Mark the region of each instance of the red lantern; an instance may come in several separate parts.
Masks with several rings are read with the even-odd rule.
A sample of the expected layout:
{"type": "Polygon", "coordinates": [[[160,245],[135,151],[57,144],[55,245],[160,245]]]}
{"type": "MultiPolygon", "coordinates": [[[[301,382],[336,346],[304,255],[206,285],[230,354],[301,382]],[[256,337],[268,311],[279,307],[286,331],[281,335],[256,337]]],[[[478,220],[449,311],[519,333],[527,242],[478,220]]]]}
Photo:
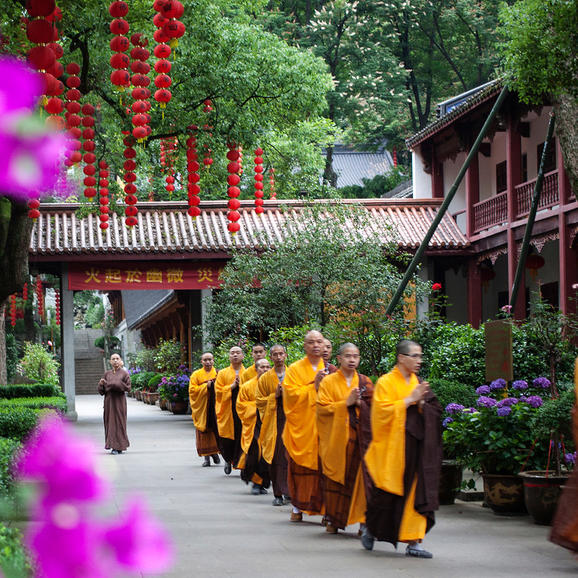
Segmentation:
{"type": "Polygon", "coordinates": [[[154,94],[154,98],[160,103],[160,108],[165,108],[167,103],[172,99],[172,93],[167,89],[158,89],[154,94]]]}
{"type": "Polygon", "coordinates": [[[26,0],[26,9],[31,17],[47,17],[54,13],[56,7],[55,0],[26,0]]]}
{"type": "Polygon", "coordinates": [[[532,280],[536,279],[538,272],[538,270],[542,268],[545,264],[545,259],[541,255],[535,254],[531,254],[526,257],[525,268],[529,269],[532,280]]]}
{"type": "Polygon", "coordinates": [[[53,35],[53,28],[50,22],[44,19],[37,19],[33,20],[29,20],[26,27],[26,34],[28,39],[35,44],[46,44],[51,43],[53,35]]]}
{"type": "Polygon", "coordinates": [[[128,5],[123,1],[113,1],[109,7],[109,11],[110,15],[114,18],[122,18],[128,14],[128,5]]]}
{"type": "Polygon", "coordinates": [[[28,59],[31,64],[38,70],[45,70],[51,67],[54,63],[56,59],[54,52],[50,48],[46,46],[35,46],[30,49],[28,53],[28,59]]]}

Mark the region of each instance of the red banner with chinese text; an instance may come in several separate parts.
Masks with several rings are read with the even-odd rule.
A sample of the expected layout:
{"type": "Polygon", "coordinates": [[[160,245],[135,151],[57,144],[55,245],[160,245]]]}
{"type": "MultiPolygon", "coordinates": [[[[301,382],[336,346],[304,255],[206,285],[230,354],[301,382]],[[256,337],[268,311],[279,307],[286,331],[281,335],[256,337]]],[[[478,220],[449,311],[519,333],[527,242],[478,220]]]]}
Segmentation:
{"type": "Polygon", "coordinates": [[[112,263],[69,264],[69,290],[98,290],[102,291],[119,290],[190,290],[209,289],[219,287],[221,283],[220,276],[225,264],[200,262],[155,262],[151,263],[119,262],[112,263]]]}

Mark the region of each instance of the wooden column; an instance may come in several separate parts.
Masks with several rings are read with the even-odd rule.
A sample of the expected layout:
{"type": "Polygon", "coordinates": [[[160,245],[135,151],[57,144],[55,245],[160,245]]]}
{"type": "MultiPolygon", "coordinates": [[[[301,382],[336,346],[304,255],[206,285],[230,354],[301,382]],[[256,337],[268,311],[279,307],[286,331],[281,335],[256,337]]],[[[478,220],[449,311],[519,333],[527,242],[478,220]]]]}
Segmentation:
{"type": "MultiPolygon", "coordinates": [[[[517,124],[514,118],[513,110],[511,111],[507,119],[506,142],[507,178],[507,200],[508,222],[507,238],[508,254],[508,290],[510,296],[515,277],[518,258],[518,250],[515,238],[515,232],[512,224],[516,219],[516,202],[515,187],[520,184],[521,178],[521,137],[517,129],[517,124]]],[[[522,319],[526,316],[525,305],[525,276],[522,276],[521,283],[514,308],[513,314],[516,319],[522,319]]]]}
{"type": "Polygon", "coordinates": [[[472,160],[472,161],[466,172],[466,216],[467,220],[466,227],[466,235],[468,239],[473,235],[475,230],[474,213],[474,209],[473,205],[479,201],[479,155],[476,155],[472,160]]]}
{"type": "Polygon", "coordinates": [[[443,168],[443,164],[437,158],[435,147],[435,144],[432,148],[432,154],[431,163],[432,171],[431,175],[432,181],[432,198],[444,198],[444,189],[443,168]]]}
{"type": "Polygon", "coordinates": [[[475,258],[471,258],[468,263],[467,292],[468,316],[468,321],[474,328],[478,328],[482,321],[482,282],[480,273],[480,269],[474,259],[475,258]]]}
{"type": "Polygon", "coordinates": [[[560,139],[556,137],[556,154],[558,177],[558,183],[559,201],[560,205],[564,205],[573,201],[569,178],[564,167],[562,150],[560,144],[560,139]]]}
{"type": "Polygon", "coordinates": [[[68,289],[68,267],[65,262],[62,266],[61,284],[60,288],[61,292],[61,316],[62,338],[62,367],[63,387],[67,402],[67,417],[75,422],[78,417],[75,408],[75,367],[74,344],[74,324],[73,301],[73,291],[68,289]]]}

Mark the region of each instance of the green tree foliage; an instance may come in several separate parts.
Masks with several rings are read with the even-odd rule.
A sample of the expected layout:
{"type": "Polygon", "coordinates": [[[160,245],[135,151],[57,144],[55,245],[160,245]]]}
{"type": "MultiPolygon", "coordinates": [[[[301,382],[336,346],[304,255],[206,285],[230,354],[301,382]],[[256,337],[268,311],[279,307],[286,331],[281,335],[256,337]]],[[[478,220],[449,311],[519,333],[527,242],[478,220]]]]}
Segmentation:
{"type": "Polygon", "coordinates": [[[53,355],[44,348],[44,346],[27,342],[24,347],[24,355],[21,363],[24,374],[27,378],[35,381],[39,383],[47,384],[58,385],[59,381],[59,362],[54,359],[53,355]]]}
{"type": "Polygon", "coordinates": [[[211,306],[208,324],[213,342],[218,342],[229,336],[265,340],[272,331],[282,327],[313,324],[323,328],[331,323],[350,323],[357,326],[359,332],[368,331],[377,324],[382,326],[384,305],[399,282],[400,273],[396,265],[403,262],[404,257],[391,242],[384,242],[385,236],[393,237],[385,221],[381,231],[372,231],[366,225],[363,208],[357,211],[354,206],[335,203],[330,210],[319,205],[306,206],[296,217],[287,216],[284,227],[286,234],[284,241],[262,253],[238,252],[226,267],[223,274],[224,286],[215,296],[211,306]]]}

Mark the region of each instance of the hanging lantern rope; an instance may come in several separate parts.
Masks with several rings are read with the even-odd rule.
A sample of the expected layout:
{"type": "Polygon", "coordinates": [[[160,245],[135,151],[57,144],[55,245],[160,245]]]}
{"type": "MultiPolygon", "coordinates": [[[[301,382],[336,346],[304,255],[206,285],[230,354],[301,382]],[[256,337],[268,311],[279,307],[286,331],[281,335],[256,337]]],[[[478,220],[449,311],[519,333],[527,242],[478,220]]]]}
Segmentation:
{"type": "Polygon", "coordinates": [[[234,236],[240,229],[240,225],[238,222],[240,218],[240,214],[238,210],[240,207],[240,200],[239,202],[240,190],[238,186],[240,180],[239,171],[240,167],[238,162],[239,158],[239,152],[234,144],[229,144],[229,150],[227,153],[227,158],[229,162],[227,166],[227,170],[229,174],[227,180],[229,185],[227,193],[229,197],[228,207],[229,211],[227,217],[229,221],[228,225],[228,229],[234,236]]]}
{"type": "Polygon", "coordinates": [[[84,196],[89,199],[94,199],[98,193],[96,187],[97,181],[95,176],[96,172],[95,162],[96,162],[94,135],[95,133],[94,128],[95,122],[94,115],[95,109],[91,104],[86,103],[80,108],[83,115],[81,123],[83,127],[82,136],[84,140],[82,144],[83,154],[83,158],[85,165],[83,169],[85,176],[83,182],[85,186],[84,192],[84,196]]]}
{"type": "Polygon", "coordinates": [[[10,294],[10,324],[13,328],[16,324],[16,310],[17,312],[16,301],[17,297],[16,294],[12,294],[11,296],[10,294]]]}
{"type": "Polygon", "coordinates": [[[61,310],[60,295],[60,291],[56,290],[55,293],[55,322],[57,326],[61,326],[61,310]]]}
{"type": "Polygon", "coordinates": [[[263,198],[264,194],[263,189],[263,150],[259,147],[254,152],[255,156],[254,161],[255,166],[254,170],[255,174],[254,176],[255,184],[254,182],[255,194],[255,211],[259,216],[264,212],[263,205],[264,203],[263,198]]]}
{"type": "MultiPolygon", "coordinates": [[[[162,111],[162,117],[164,121],[164,109],[173,96],[169,88],[172,84],[172,80],[168,73],[172,67],[168,59],[171,54],[172,50],[168,43],[170,38],[164,31],[164,25],[170,21],[163,13],[162,8],[166,2],[158,0],[154,2],[153,8],[158,13],[154,16],[153,21],[157,29],[154,33],[153,37],[157,44],[154,50],[154,54],[157,59],[157,63],[155,63],[155,70],[157,73],[154,82],[157,89],[154,94],[154,98],[159,104],[162,111]],[[158,61],[164,61],[159,66],[158,61]]],[[[173,2],[168,3],[173,5],[173,2]]]]}
{"type": "Polygon", "coordinates": [[[135,138],[129,134],[122,139],[125,146],[124,155],[125,159],[124,166],[125,171],[123,179],[125,183],[124,187],[126,208],[125,206],[125,224],[129,227],[135,226],[138,222],[137,216],[138,212],[137,204],[138,200],[136,195],[137,193],[137,188],[135,183],[136,179],[136,175],[134,171],[136,168],[136,151],[133,146],[136,142],[135,138]]]}
{"type": "Polygon", "coordinates": [[[148,74],[151,68],[147,61],[150,56],[150,52],[146,47],[148,44],[148,39],[141,33],[131,35],[131,43],[133,47],[130,53],[132,60],[130,66],[132,73],[131,82],[134,87],[132,93],[133,103],[131,107],[133,114],[132,122],[134,126],[132,133],[138,143],[142,143],[152,132],[150,125],[151,118],[149,112],[151,105],[149,98],[151,94],[148,88],[150,81],[148,74]]]}
{"type": "Polygon", "coordinates": [[[108,164],[103,159],[99,163],[99,201],[100,213],[99,217],[100,223],[100,227],[103,231],[109,228],[109,184],[108,175],[109,177],[108,164]]]}
{"type": "Polygon", "coordinates": [[[39,275],[36,280],[36,284],[35,288],[36,292],[37,304],[38,315],[43,318],[44,312],[44,298],[42,281],[39,275]]]}
{"type": "Polygon", "coordinates": [[[190,127],[191,134],[187,140],[187,162],[188,182],[187,186],[188,198],[188,203],[189,207],[187,212],[193,219],[197,217],[201,214],[200,206],[200,177],[199,173],[200,165],[198,161],[197,142],[197,126],[194,125],[190,127]]]}
{"type": "Polygon", "coordinates": [[[110,76],[111,83],[120,91],[124,91],[130,84],[130,74],[128,70],[131,61],[126,53],[129,48],[129,42],[127,37],[130,27],[129,23],[123,18],[128,14],[129,10],[127,3],[122,1],[113,1],[109,7],[109,12],[113,19],[110,24],[110,31],[114,36],[110,43],[110,48],[114,53],[110,59],[110,65],[114,69],[110,76]]]}

